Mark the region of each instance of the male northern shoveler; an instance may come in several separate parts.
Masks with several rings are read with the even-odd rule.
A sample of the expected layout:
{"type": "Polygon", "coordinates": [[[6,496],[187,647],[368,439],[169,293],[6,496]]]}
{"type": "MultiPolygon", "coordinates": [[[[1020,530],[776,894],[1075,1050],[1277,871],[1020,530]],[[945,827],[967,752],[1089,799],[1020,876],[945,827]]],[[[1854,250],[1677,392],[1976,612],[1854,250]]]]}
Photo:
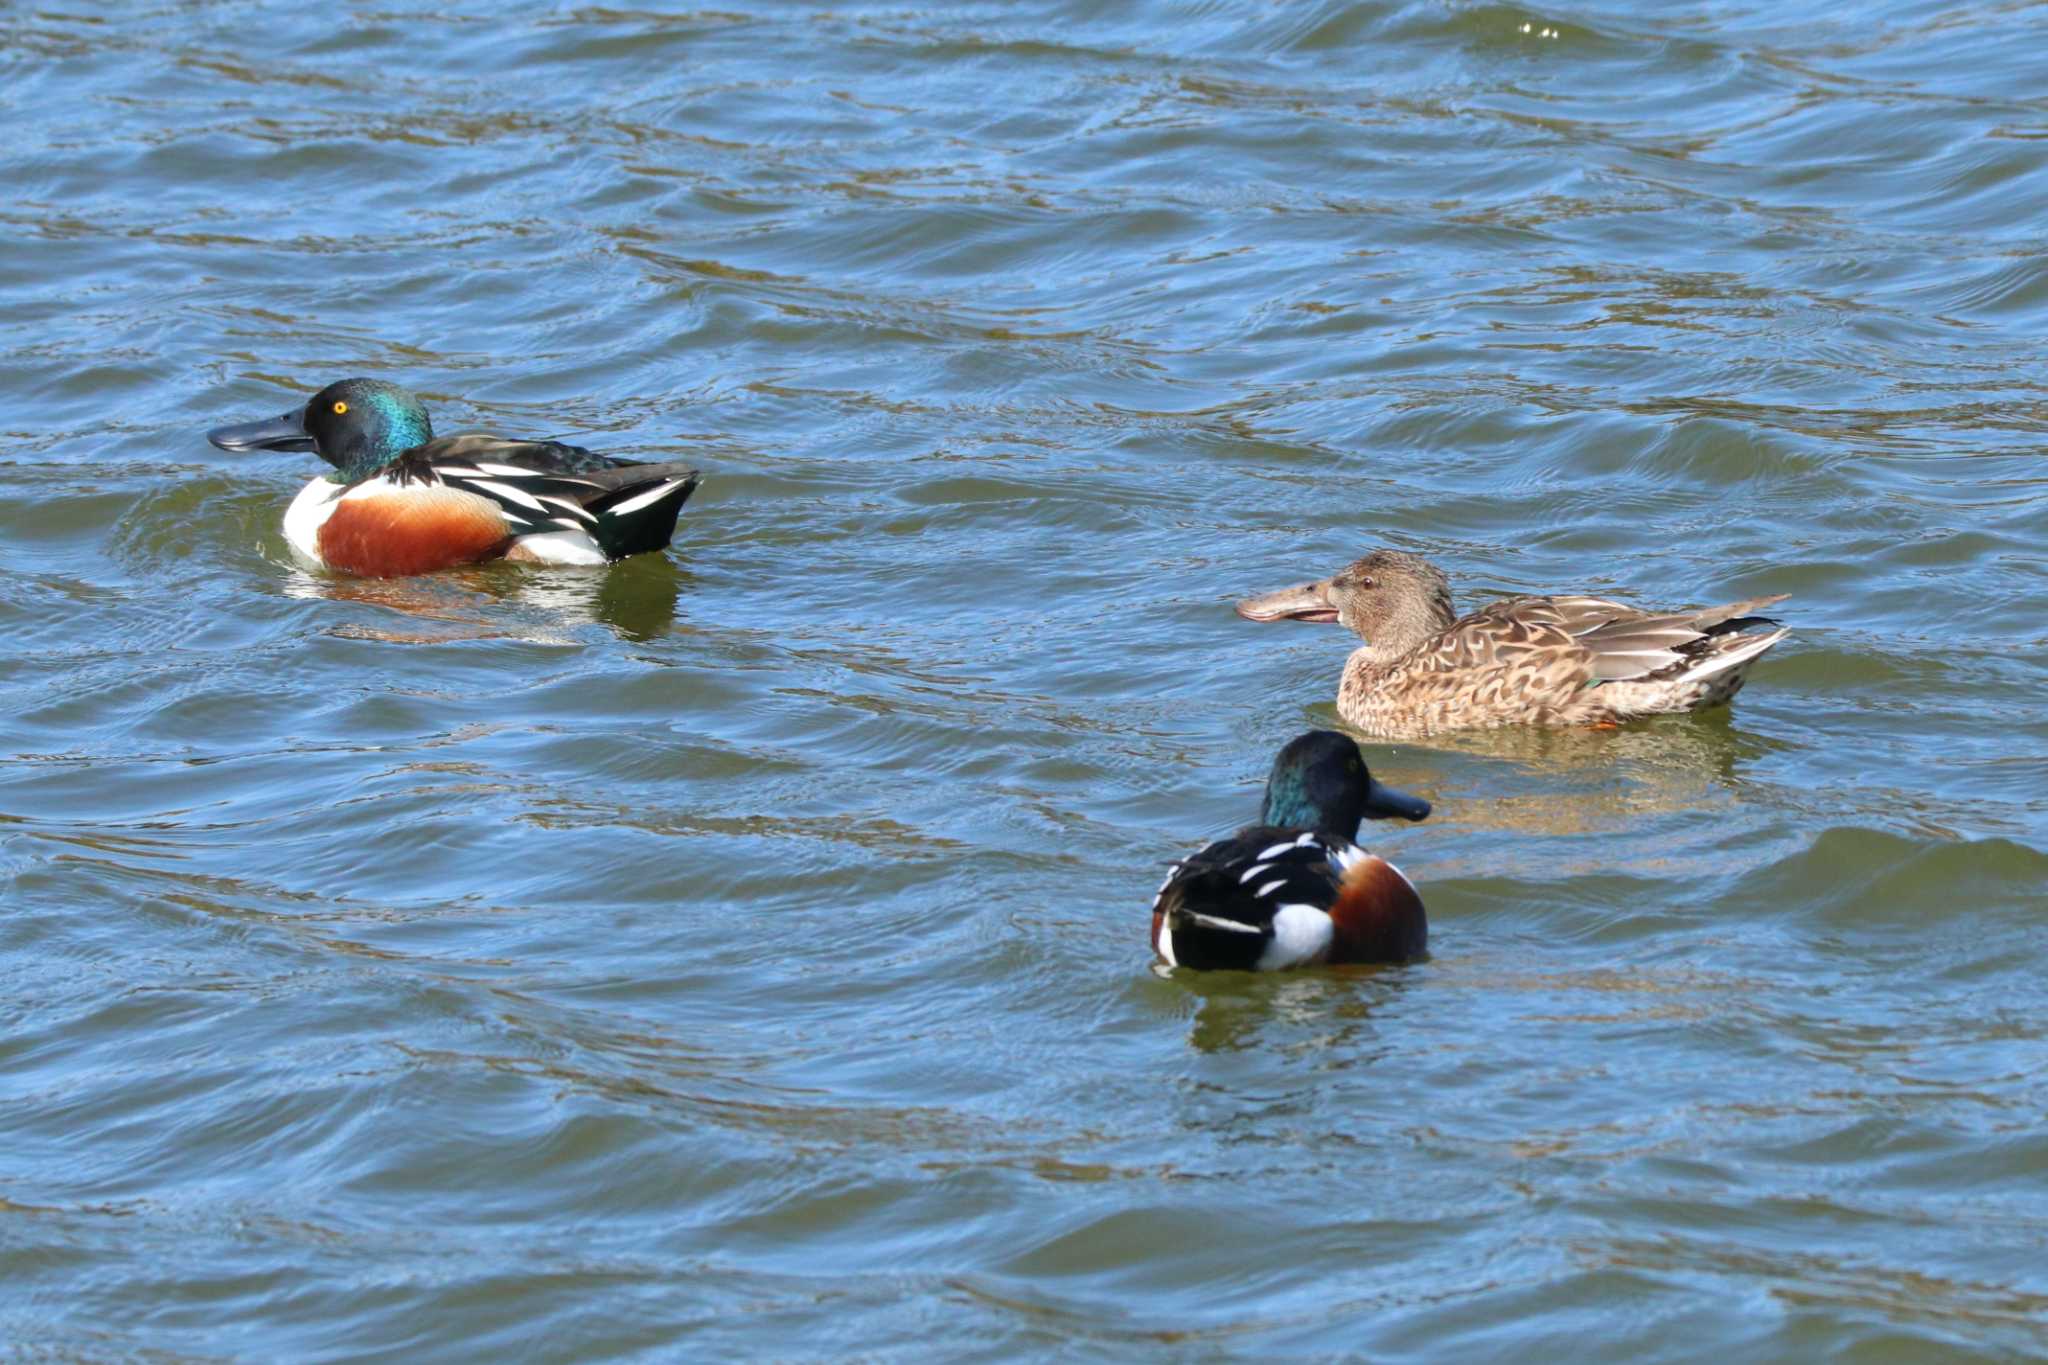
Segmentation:
{"type": "Polygon", "coordinates": [[[1424,819],[1430,804],[1374,782],[1353,739],[1331,731],[1311,731],[1288,743],[1277,756],[1268,781],[1260,820],[1172,866],[1153,903],[1152,942],[1157,954],[1170,965],[1199,969],[1275,970],[1310,964],[1399,962],[1421,956],[1428,940],[1425,910],[1416,888],[1393,865],[1357,846],[1355,839],[1362,818],[1424,819]]]}
{"type": "Polygon", "coordinates": [[[1444,573],[1415,554],[1383,549],[1372,552],[1329,579],[1248,599],[1235,610],[1251,621],[1294,620],[1341,623],[1367,642],[1348,659],[1339,686],[1337,709],[1345,721],[1377,736],[1408,737],[1448,730],[1522,724],[1556,726],[1612,723],[1648,715],[1689,711],[1726,703],[1741,689],[1749,664],[1790,632],[1744,635],[1747,628],[1778,624],[1754,612],[1785,599],[1782,593],[1694,611],[1649,612],[1591,596],[1524,596],[1502,599],[1456,620],[1444,573]]]}
{"type": "Polygon", "coordinates": [[[224,450],[312,450],[336,468],[301,490],[284,515],[285,535],[295,550],[322,567],[370,577],[397,577],[498,558],[545,564],[598,565],[667,546],[680,510],[699,482],[698,471],[676,464],[616,460],[561,442],[466,434],[435,440],[426,410],[414,395],[393,383],[361,378],[336,382],[278,418],[225,426],[208,433],[209,442],[224,450]]]}

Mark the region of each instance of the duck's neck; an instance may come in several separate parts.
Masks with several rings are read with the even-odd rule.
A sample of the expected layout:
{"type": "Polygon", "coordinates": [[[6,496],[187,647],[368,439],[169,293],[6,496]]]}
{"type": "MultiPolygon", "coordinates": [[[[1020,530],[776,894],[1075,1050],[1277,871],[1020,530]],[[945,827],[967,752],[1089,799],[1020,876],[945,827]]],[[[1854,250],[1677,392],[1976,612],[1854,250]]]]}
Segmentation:
{"type": "Polygon", "coordinates": [[[1363,643],[1348,656],[1339,687],[1339,713],[1349,715],[1358,702],[1375,691],[1403,660],[1434,636],[1403,640],[1383,633],[1376,640],[1363,643]]]}
{"type": "Polygon", "coordinates": [[[1349,657],[1350,666],[1363,667],[1368,666],[1382,670],[1404,658],[1421,644],[1422,640],[1397,640],[1383,632],[1371,641],[1362,641],[1349,657]]]}
{"type": "Polygon", "coordinates": [[[1309,829],[1325,835],[1334,835],[1355,841],[1359,820],[1355,813],[1346,818],[1344,814],[1327,808],[1310,793],[1302,774],[1276,774],[1269,782],[1261,816],[1261,824],[1282,829],[1309,829]]]}
{"type": "Polygon", "coordinates": [[[1339,714],[1350,720],[1358,714],[1363,702],[1377,690],[1394,661],[1382,658],[1378,649],[1368,644],[1355,649],[1348,657],[1340,679],[1337,699],[1339,714]]]}
{"type": "Polygon", "coordinates": [[[351,485],[370,478],[392,462],[397,456],[363,457],[331,470],[325,477],[328,482],[341,485],[351,485]]]}
{"type": "Polygon", "coordinates": [[[1438,638],[1454,623],[1455,613],[1448,591],[1441,589],[1426,596],[1418,595],[1402,601],[1398,608],[1373,625],[1370,637],[1353,657],[1364,654],[1372,663],[1391,664],[1438,638]]]}
{"type": "Polygon", "coordinates": [[[1372,734],[1396,734],[1401,727],[1392,723],[1388,714],[1391,703],[1384,694],[1397,677],[1413,648],[1391,658],[1385,656],[1387,651],[1364,644],[1349,656],[1341,676],[1336,699],[1338,713],[1349,723],[1372,734]]]}

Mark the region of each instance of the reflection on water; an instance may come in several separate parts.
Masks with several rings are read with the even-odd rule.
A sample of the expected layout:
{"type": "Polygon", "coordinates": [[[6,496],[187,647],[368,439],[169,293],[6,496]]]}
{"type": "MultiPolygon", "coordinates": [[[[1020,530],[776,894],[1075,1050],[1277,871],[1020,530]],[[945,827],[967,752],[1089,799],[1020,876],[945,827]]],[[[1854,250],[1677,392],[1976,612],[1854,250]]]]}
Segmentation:
{"type": "Polygon", "coordinates": [[[1200,1053],[1223,1052],[1273,1046],[1299,1063],[1309,1052],[1330,1052],[1341,1066],[1367,1062],[1378,1045],[1370,1017],[1398,995],[1412,967],[1339,967],[1317,972],[1280,974],[1175,972],[1155,967],[1157,974],[1170,977],[1195,999],[1195,1013],[1187,1033],[1187,1042],[1200,1053]]]}
{"type": "Polygon", "coordinates": [[[281,589],[286,596],[371,604],[434,627],[385,628],[351,621],[331,628],[335,634],[400,643],[440,643],[452,640],[510,638],[541,644],[571,644],[578,628],[599,623],[627,642],[644,642],[665,635],[674,627],[677,601],[688,576],[673,561],[661,556],[649,556],[607,569],[542,569],[506,564],[482,565],[414,578],[365,579],[293,566],[281,572],[281,589]]]}

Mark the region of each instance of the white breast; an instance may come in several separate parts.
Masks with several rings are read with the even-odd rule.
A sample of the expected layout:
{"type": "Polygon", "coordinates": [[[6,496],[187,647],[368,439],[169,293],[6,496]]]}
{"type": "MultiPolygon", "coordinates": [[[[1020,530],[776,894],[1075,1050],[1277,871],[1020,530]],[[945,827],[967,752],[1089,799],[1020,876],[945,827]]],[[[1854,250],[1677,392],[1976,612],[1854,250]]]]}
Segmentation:
{"type": "Polygon", "coordinates": [[[318,531],[333,512],[344,492],[344,486],[334,483],[323,476],[314,479],[296,496],[284,515],[283,526],[286,537],[295,552],[316,565],[324,564],[318,549],[318,531]]]}

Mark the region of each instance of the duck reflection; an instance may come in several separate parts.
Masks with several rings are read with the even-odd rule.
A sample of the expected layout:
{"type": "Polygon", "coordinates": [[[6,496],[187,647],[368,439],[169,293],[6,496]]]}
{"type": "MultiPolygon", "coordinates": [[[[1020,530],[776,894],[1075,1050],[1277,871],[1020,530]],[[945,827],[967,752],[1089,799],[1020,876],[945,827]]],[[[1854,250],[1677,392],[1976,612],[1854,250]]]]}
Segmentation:
{"type": "Polygon", "coordinates": [[[1519,727],[1432,736],[1426,745],[1364,743],[1374,773],[1401,789],[1427,793],[1437,804],[1430,827],[1551,836],[1612,832],[1647,816],[1693,813],[1756,797],[1754,780],[1747,771],[1768,755],[1794,746],[1738,727],[1724,710],[1703,715],[1638,721],[1615,728],[1550,729],[1519,727]]]}
{"type": "Polygon", "coordinates": [[[674,627],[679,597],[690,576],[678,565],[662,556],[645,556],[601,568],[532,568],[498,561],[408,578],[380,579],[332,576],[292,565],[284,584],[286,596],[371,604],[411,618],[405,627],[352,622],[333,627],[335,634],[400,643],[435,643],[466,639],[514,639],[540,643],[568,643],[576,629],[600,623],[628,642],[645,642],[669,633],[674,627]]]}
{"type": "Polygon", "coordinates": [[[1430,738],[1429,749],[1513,760],[1552,770],[1590,769],[1622,762],[1725,779],[1734,777],[1738,761],[1749,761],[1773,749],[1791,747],[1737,728],[1725,708],[1694,716],[1640,720],[1613,727],[1542,728],[1518,727],[1458,732],[1430,738]]]}
{"type": "Polygon", "coordinates": [[[1196,973],[1155,964],[1154,973],[1188,991],[1198,1001],[1188,1036],[1189,1045],[1203,1053],[1234,1052],[1275,1044],[1291,1051],[1335,1051],[1368,1062],[1377,1049],[1372,1014],[1406,986],[1414,969],[1400,966],[1339,966],[1289,973],[1196,973]]]}

